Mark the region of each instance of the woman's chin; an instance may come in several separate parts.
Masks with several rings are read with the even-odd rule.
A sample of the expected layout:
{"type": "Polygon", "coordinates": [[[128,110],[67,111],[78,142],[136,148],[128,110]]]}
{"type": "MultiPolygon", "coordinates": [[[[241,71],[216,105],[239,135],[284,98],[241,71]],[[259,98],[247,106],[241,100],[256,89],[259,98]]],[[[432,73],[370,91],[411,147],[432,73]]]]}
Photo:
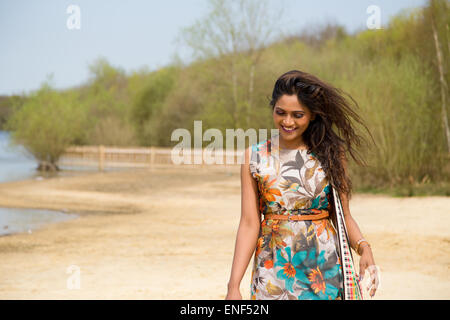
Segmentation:
{"type": "Polygon", "coordinates": [[[282,131],[280,136],[285,140],[296,140],[300,137],[298,135],[291,133],[283,132],[282,131]]]}

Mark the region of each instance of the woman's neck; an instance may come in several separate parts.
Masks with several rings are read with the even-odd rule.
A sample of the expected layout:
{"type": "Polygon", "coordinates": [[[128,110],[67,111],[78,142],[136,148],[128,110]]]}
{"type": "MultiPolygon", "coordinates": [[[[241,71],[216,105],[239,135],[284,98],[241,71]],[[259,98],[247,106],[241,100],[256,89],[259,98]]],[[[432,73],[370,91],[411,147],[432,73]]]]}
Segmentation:
{"type": "Polygon", "coordinates": [[[283,141],[280,139],[279,138],[279,143],[280,149],[296,150],[297,149],[307,149],[307,145],[303,142],[303,140],[299,142],[295,141],[289,142],[283,141]]]}

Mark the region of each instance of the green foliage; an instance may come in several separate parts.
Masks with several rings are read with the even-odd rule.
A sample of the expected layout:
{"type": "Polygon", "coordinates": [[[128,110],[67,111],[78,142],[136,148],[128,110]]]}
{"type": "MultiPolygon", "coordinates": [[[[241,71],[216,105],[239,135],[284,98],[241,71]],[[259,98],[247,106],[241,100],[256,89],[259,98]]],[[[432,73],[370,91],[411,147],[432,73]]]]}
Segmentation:
{"type": "Polygon", "coordinates": [[[359,170],[358,176],[364,177],[360,182],[370,183],[374,185],[405,183],[422,179],[426,176],[434,180],[439,178],[442,171],[443,159],[442,140],[435,138],[443,135],[441,126],[436,126],[439,121],[439,106],[433,103],[433,89],[428,85],[431,81],[431,72],[422,70],[420,61],[414,55],[406,56],[398,63],[394,58],[384,57],[372,63],[359,67],[359,73],[342,82],[342,86],[352,92],[353,97],[359,102],[363,114],[377,145],[369,149],[368,157],[370,168],[354,168],[359,170]]]}
{"type": "Polygon", "coordinates": [[[39,90],[30,95],[22,107],[16,111],[8,121],[6,126],[8,130],[12,130],[12,137],[14,142],[22,144],[38,161],[47,162],[54,164],[63,153],[68,146],[76,142],[82,134],[86,119],[86,111],[80,106],[77,93],[73,92],[59,92],[51,88],[48,83],[44,83],[39,90]]]}
{"type": "Polygon", "coordinates": [[[161,141],[158,130],[156,130],[160,122],[162,111],[165,106],[165,102],[177,82],[177,70],[173,67],[167,67],[151,73],[146,80],[145,86],[137,93],[131,106],[130,115],[131,113],[131,120],[134,126],[141,145],[156,145],[161,141]]]}
{"type": "Polygon", "coordinates": [[[9,118],[12,114],[14,105],[18,105],[18,106],[22,105],[25,99],[26,98],[24,98],[20,96],[0,96],[0,130],[3,130],[5,125],[9,118]]]}
{"type": "Polygon", "coordinates": [[[109,145],[124,146],[136,144],[133,126],[129,118],[129,108],[132,98],[129,92],[129,82],[124,71],[118,68],[112,67],[105,58],[99,58],[90,65],[89,68],[91,75],[89,86],[82,90],[82,100],[86,105],[89,115],[89,121],[86,134],[86,138],[83,143],[98,145],[109,145]]]}

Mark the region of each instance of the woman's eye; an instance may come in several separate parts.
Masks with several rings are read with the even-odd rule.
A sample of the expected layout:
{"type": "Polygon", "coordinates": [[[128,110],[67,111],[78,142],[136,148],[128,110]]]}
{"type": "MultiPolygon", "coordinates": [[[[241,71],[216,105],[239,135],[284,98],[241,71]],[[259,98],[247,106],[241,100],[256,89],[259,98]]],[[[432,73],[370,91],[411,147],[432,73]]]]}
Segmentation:
{"type": "MultiPolygon", "coordinates": [[[[285,113],[281,111],[276,111],[276,114],[281,116],[282,115],[286,114],[285,113]]],[[[295,114],[294,117],[297,118],[302,118],[303,116],[303,114],[295,114]]]]}

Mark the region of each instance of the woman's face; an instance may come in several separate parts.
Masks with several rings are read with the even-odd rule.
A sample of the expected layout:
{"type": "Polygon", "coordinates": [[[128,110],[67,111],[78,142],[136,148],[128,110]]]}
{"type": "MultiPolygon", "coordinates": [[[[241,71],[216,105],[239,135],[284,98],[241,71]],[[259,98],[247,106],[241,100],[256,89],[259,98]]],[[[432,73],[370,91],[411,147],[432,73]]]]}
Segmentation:
{"type": "Polygon", "coordinates": [[[309,124],[315,117],[306,106],[300,103],[296,94],[292,95],[282,95],[278,100],[273,110],[273,118],[275,126],[280,132],[280,137],[285,143],[289,144],[295,148],[295,146],[304,142],[302,136],[309,124]]]}

